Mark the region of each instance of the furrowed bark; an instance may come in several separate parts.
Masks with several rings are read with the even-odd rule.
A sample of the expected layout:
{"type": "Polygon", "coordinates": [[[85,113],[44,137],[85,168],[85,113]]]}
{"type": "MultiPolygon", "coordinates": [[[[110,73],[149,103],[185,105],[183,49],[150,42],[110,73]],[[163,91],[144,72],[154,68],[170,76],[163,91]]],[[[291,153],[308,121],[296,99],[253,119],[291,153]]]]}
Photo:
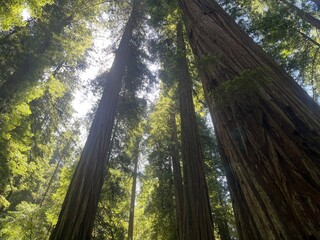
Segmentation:
{"type": "Polygon", "coordinates": [[[203,155],[201,151],[200,142],[195,113],[192,96],[192,84],[187,63],[185,46],[182,28],[182,23],[179,23],[177,27],[177,46],[178,52],[177,61],[177,65],[179,72],[179,97],[180,103],[181,125],[182,149],[182,157],[184,170],[184,212],[183,239],[190,240],[200,239],[203,240],[210,240],[214,239],[213,230],[213,225],[207,186],[203,166],[203,155]]]}
{"type": "Polygon", "coordinates": [[[199,70],[202,80],[206,98],[215,127],[227,176],[233,200],[239,235],[239,239],[320,239],[320,233],[320,150],[320,108],[292,78],[276,65],[274,61],[233,21],[215,1],[207,0],[179,0],[188,31],[189,40],[194,53],[199,59],[199,70]]]}
{"type": "Polygon", "coordinates": [[[66,240],[73,239],[81,240],[82,239],[91,239],[91,234],[103,181],[104,171],[106,164],[106,159],[114,122],[116,108],[123,76],[127,62],[130,42],[132,38],[133,31],[138,21],[140,4],[140,0],[136,0],[133,5],[133,9],[130,17],[127,23],[111,69],[110,76],[107,82],[101,99],[90,130],[88,138],[85,145],[68,190],[59,217],[57,224],[52,233],[50,239],[55,240],[62,239],[66,240]]]}

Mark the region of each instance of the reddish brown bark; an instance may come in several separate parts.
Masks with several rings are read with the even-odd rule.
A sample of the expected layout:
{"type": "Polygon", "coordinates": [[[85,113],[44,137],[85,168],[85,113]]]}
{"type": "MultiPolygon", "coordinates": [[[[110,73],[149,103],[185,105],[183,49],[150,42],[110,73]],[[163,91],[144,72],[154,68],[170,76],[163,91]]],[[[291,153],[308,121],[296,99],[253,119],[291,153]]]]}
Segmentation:
{"type": "Polygon", "coordinates": [[[213,230],[213,225],[207,186],[203,166],[203,155],[200,145],[200,141],[196,118],[192,96],[192,83],[188,68],[184,38],[183,39],[182,23],[177,25],[177,47],[178,51],[177,61],[179,84],[179,97],[180,105],[181,127],[182,151],[183,168],[184,196],[184,214],[183,235],[182,239],[189,240],[201,239],[202,240],[210,240],[214,239],[213,230]]]}
{"type": "Polygon", "coordinates": [[[201,75],[206,97],[214,123],[233,199],[238,230],[240,239],[320,239],[320,152],[320,108],[293,79],[275,64],[273,60],[262,51],[235,23],[216,2],[209,0],[179,0],[188,30],[189,40],[194,53],[198,57],[200,62],[205,58],[210,60],[199,71],[201,75]]]}
{"type": "Polygon", "coordinates": [[[60,213],[58,221],[56,226],[51,234],[50,239],[60,240],[61,239],[67,240],[75,239],[80,240],[91,239],[91,234],[92,230],[103,180],[107,154],[109,150],[110,142],[115,115],[115,113],[123,76],[127,62],[130,42],[135,27],[139,16],[139,12],[140,0],[136,0],[130,17],[127,23],[111,69],[111,71],[91,127],[88,138],[77,166],[71,182],[60,213]]]}

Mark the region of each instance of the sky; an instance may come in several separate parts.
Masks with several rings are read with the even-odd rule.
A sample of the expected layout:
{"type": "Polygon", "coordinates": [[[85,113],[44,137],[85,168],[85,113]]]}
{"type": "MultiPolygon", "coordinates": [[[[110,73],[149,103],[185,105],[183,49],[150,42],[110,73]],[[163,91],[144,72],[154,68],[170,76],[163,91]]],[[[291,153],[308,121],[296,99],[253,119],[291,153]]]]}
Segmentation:
{"type": "MultiPolygon", "coordinates": [[[[100,29],[94,33],[93,44],[92,48],[89,54],[89,58],[87,59],[89,67],[80,73],[80,80],[82,86],[88,86],[93,79],[102,71],[106,70],[110,68],[114,57],[112,53],[106,54],[107,50],[111,45],[110,35],[111,33],[106,30],[108,29],[100,29]]],[[[87,91],[85,88],[81,87],[75,91],[74,96],[74,100],[72,101],[72,105],[75,111],[73,117],[77,119],[82,118],[89,112],[95,102],[99,100],[100,96],[95,96],[91,91],[87,91]]],[[[27,8],[22,11],[22,17],[25,22],[31,17],[27,8]]]]}
{"type": "Polygon", "coordinates": [[[94,37],[92,50],[90,51],[89,58],[87,59],[89,67],[83,71],[80,75],[80,80],[83,87],[82,87],[75,91],[74,95],[74,99],[72,105],[75,111],[73,117],[77,118],[81,118],[85,116],[90,110],[95,102],[99,100],[101,96],[95,96],[93,92],[87,90],[84,86],[89,86],[98,74],[110,68],[113,61],[114,55],[106,53],[111,44],[109,35],[106,30],[104,33],[101,32],[94,37]]]}

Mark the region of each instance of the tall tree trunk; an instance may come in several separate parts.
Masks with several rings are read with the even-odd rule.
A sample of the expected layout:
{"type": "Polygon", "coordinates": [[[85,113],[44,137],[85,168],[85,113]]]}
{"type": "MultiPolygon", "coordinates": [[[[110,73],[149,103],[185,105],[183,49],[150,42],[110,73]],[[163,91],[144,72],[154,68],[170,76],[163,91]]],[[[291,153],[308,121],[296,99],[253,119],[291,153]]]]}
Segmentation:
{"type": "MultiPolygon", "coordinates": [[[[129,216],[128,235],[128,240],[133,240],[134,221],[134,211],[135,207],[136,189],[137,172],[138,166],[138,162],[139,152],[137,151],[134,156],[135,158],[133,176],[132,189],[131,193],[130,212],[129,216]]],[[[137,148],[139,148],[138,145],[137,148]]],[[[139,143],[138,144],[139,146],[139,143]]]]}
{"type": "Polygon", "coordinates": [[[178,148],[180,144],[179,144],[177,136],[177,130],[174,107],[172,105],[169,115],[169,123],[171,130],[171,142],[170,149],[172,157],[173,174],[175,193],[175,201],[176,215],[176,219],[178,231],[177,230],[178,235],[177,239],[181,240],[185,240],[181,237],[183,237],[183,215],[184,217],[183,210],[184,205],[183,194],[183,185],[181,171],[180,161],[180,157],[178,148]]]}
{"type": "Polygon", "coordinates": [[[192,84],[187,64],[185,44],[183,36],[182,23],[180,22],[177,26],[177,66],[179,70],[179,97],[180,103],[181,125],[182,147],[182,155],[184,171],[184,210],[185,220],[183,228],[184,235],[182,239],[191,240],[210,240],[214,239],[213,230],[213,225],[206,181],[203,168],[203,155],[201,151],[199,135],[192,96],[192,84]]]}
{"type": "Polygon", "coordinates": [[[99,198],[103,181],[104,171],[106,163],[106,157],[109,150],[110,142],[115,115],[115,112],[121,86],[123,76],[127,62],[130,41],[139,16],[140,0],[134,0],[133,9],[130,17],[127,23],[109,75],[110,77],[107,82],[101,99],[90,130],[88,138],[85,145],[68,190],[59,217],[57,224],[52,233],[49,239],[65,239],[63,240],[75,239],[79,240],[90,239],[99,198]]]}
{"type": "Polygon", "coordinates": [[[215,1],[207,0],[180,0],[180,5],[184,14],[191,46],[200,63],[200,72],[206,97],[214,124],[220,147],[233,200],[240,239],[320,239],[320,211],[319,207],[320,197],[320,143],[319,139],[320,127],[320,111],[319,107],[306,92],[267,55],[224,11],[215,1]]]}
{"type": "Polygon", "coordinates": [[[247,202],[246,202],[244,194],[240,187],[239,183],[236,178],[232,174],[232,168],[228,165],[222,146],[218,137],[217,140],[219,150],[225,170],[229,188],[231,196],[236,224],[237,232],[240,240],[255,239],[263,239],[249,211],[248,212],[249,207],[247,202]]]}
{"type": "Polygon", "coordinates": [[[282,2],[295,12],[296,12],[298,16],[302,18],[302,19],[306,21],[319,30],[320,30],[320,20],[319,20],[308,13],[295,6],[294,4],[286,0],[279,0],[282,2]]]}

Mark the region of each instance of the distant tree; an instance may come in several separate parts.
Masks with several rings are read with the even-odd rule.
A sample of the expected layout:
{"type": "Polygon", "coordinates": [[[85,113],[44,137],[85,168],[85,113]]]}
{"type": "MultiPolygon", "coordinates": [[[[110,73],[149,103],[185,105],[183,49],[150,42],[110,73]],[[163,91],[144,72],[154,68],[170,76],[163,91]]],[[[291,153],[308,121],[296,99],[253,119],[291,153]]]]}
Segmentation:
{"type": "Polygon", "coordinates": [[[141,133],[137,133],[138,136],[132,136],[133,140],[133,144],[132,148],[131,159],[132,159],[134,164],[134,168],[132,174],[132,186],[131,191],[130,210],[129,216],[128,233],[128,240],[133,240],[134,224],[134,216],[135,206],[136,192],[137,184],[138,170],[139,150],[139,146],[141,139],[141,133]]]}
{"type": "MultiPolygon", "coordinates": [[[[136,239],[165,239],[172,240],[177,239],[178,231],[176,223],[175,198],[177,193],[174,187],[174,175],[172,171],[174,158],[173,146],[176,147],[172,141],[172,126],[168,124],[173,102],[172,96],[174,91],[162,85],[163,88],[157,101],[153,107],[148,119],[146,128],[148,137],[145,144],[146,149],[144,150],[147,155],[147,161],[145,166],[145,170],[141,175],[140,179],[141,183],[141,190],[137,197],[136,214],[136,225],[134,235],[136,239]]],[[[178,160],[180,165],[180,158],[178,160]]]]}
{"type": "Polygon", "coordinates": [[[294,4],[289,1],[285,0],[280,0],[280,2],[282,2],[298,15],[300,17],[304,20],[306,21],[314,27],[320,30],[320,20],[319,20],[308,13],[295,6],[294,4]]]}
{"type": "Polygon", "coordinates": [[[184,204],[183,183],[182,170],[180,161],[181,161],[180,153],[179,148],[180,150],[180,144],[178,140],[178,133],[176,119],[176,111],[174,105],[172,105],[168,114],[168,126],[170,127],[171,141],[169,146],[170,148],[172,162],[173,176],[175,191],[175,207],[177,228],[177,239],[182,239],[183,235],[184,213],[184,204]]]}

